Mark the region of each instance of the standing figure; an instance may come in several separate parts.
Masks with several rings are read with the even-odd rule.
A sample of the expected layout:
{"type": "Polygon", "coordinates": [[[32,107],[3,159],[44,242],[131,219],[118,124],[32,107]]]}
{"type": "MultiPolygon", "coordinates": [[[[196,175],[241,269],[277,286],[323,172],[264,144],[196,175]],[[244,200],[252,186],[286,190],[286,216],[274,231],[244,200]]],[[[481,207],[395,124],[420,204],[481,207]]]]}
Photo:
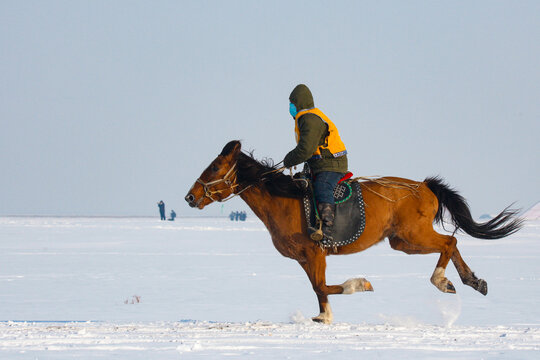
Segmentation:
{"type": "Polygon", "coordinates": [[[158,206],[160,214],[160,216],[161,220],[166,220],[165,211],[165,205],[163,201],[161,200],[162,201],[158,202],[158,206]]]}
{"type": "Polygon", "coordinates": [[[321,240],[323,235],[333,241],[332,230],[335,214],[335,206],[333,192],[336,185],[348,170],[347,150],[340,137],[336,126],[322,111],[315,107],[312,93],[306,85],[300,84],[295,87],[289,97],[290,102],[289,111],[295,122],[295,130],[297,146],[285,156],[283,162],[285,167],[290,167],[307,162],[314,178],[313,187],[319,215],[322,225],[322,234],[315,232],[310,237],[317,241],[321,240]]]}

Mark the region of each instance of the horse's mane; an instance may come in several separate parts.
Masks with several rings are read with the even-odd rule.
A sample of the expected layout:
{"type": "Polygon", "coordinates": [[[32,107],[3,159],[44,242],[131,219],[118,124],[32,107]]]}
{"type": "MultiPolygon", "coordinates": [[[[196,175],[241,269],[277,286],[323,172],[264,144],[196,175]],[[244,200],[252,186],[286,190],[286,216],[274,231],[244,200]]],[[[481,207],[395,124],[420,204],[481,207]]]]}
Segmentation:
{"type": "Polygon", "coordinates": [[[240,152],[237,159],[238,172],[237,179],[240,185],[246,186],[260,184],[263,186],[273,195],[292,198],[300,198],[304,195],[304,191],[297,181],[295,181],[289,176],[284,175],[282,172],[276,171],[278,168],[270,158],[266,158],[260,161],[255,159],[252,152],[248,153],[240,152]]]}

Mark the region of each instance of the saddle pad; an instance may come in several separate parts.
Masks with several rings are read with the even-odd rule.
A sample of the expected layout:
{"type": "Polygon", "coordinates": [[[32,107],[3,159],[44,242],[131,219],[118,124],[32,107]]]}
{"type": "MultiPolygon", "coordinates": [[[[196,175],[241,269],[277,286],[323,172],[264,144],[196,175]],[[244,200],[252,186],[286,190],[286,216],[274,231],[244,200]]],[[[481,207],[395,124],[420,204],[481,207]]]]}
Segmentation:
{"type": "MultiPolygon", "coordinates": [[[[332,241],[325,237],[320,242],[321,247],[330,248],[336,246],[342,246],[350,244],[357,240],[363,232],[365,227],[365,214],[364,203],[360,183],[344,181],[336,186],[334,193],[334,200],[336,204],[335,218],[333,229],[333,236],[334,240],[332,241]]],[[[316,218],[312,194],[308,194],[303,197],[304,208],[307,224],[312,227],[316,227],[316,218]]]]}

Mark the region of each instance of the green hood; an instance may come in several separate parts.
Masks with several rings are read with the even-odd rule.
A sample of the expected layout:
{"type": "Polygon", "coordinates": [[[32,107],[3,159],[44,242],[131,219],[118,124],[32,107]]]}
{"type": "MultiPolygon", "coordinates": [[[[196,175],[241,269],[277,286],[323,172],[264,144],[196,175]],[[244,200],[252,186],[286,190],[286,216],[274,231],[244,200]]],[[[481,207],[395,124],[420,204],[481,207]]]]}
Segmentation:
{"type": "Polygon", "coordinates": [[[303,84],[299,84],[294,88],[289,97],[290,102],[296,106],[298,113],[302,110],[314,108],[314,102],[313,97],[311,92],[307,86],[303,84]]]}

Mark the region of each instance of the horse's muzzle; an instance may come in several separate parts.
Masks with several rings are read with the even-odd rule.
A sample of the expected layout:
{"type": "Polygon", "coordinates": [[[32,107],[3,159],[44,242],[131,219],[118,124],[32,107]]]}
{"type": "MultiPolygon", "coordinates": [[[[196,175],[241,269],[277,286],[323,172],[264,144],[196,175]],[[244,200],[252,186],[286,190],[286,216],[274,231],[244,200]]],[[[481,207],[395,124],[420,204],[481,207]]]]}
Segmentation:
{"type": "Polygon", "coordinates": [[[188,202],[188,205],[193,208],[197,206],[197,204],[195,200],[195,196],[193,194],[189,193],[188,194],[185,198],[186,202],[188,202]]]}

